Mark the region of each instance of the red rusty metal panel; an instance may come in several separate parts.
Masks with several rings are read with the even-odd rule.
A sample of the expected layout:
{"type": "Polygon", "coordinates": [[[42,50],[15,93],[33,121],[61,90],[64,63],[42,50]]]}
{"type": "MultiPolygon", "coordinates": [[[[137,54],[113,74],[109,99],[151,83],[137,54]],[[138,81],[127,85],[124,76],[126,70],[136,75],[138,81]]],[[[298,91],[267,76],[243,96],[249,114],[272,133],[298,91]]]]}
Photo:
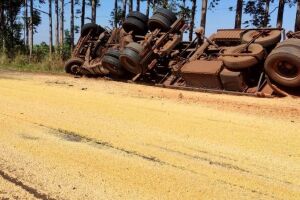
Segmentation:
{"type": "Polygon", "coordinates": [[[231,91],[235,91],[242,92],[246,90],[247,86],[245,82],[244,77],[242,73],[243,72],[231,71],[229,70],[225,68],[225,70],[224,68],[220,74],[220,78],[222,83],[225,90],[231,91]]]}
{"type": "Polygon", "coordinates": [[[244,31],[242,30],[219,30],[215,35],[214,39],[217,41],[237,41],[241,40],[241,33],[244,31]]]}
{"type": "Polygon", "coordinates": [[[220,80],[219,75],[222,69],[223,63],[222,61],[204,61],[196,60],[198,61],[193,61],[186,64],[181,68],[181,74],[186,83],[187,86],[194,87],[202,88],[215,89],[222,89],[222,85],[220,80]]]}

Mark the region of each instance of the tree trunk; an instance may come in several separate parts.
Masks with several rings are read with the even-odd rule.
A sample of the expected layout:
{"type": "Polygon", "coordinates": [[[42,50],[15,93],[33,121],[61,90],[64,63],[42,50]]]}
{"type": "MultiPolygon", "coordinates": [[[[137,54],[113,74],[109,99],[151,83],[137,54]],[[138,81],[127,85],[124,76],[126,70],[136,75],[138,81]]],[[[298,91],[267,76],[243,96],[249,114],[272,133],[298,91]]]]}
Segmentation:
{"type": "Polygon", "coordinates": [[[56,51],[58,51],[59,45],[59,9],[58,0],[55,0],[55,39],[56,51]]]}
{"type": "Polygon", "coordinates": [[[24,10],[25,14],[25,44],[26,46],[29,44],[28,37],[29,39],[29,35],[28,28],[29,30],[28,23],[28,4],[27,0],[24,1],[25,11],[24,10]]]}
{"type": "Polygon", "coordinates": [[[204,32],[205,34],[206,22],[207,8],[208,0],[202,0],[202,4],[201,15],[201,20],[200,25],[204,30],[204,32]]]}
{"type": "Polygon", "coordinates": [[[92,12],[91,10],[92,14],[91,20],[92,19],[91,21],[92,23],[96,23],[96,0],[92,0],[92,7],[91,5],[92,12]]]}
{"type": "Polygon", "coordinates": [[[241,29],[242,18],[243,4],[243,0],[237,0],[236,10],[235,25],[235,29],[241,29]]]}
{"type": "Polygon", "coordinates": [[[127,0],[123,0],[122,4],[123,2],[122,15],[122,19],[123,23],[126,17],[126,11],[127,7],[126,9],[127,5],[127,0]]]}
{"type": "Polygon", "coordinates": [[[5,51],[5,35],[6,35],[4,31],[4,5],[2,4],[4,4],[1,0],[0,5],[0,37],[2,44],[2,52],[4,55],[5,51]]]}
{"type": "Polygon", "coordinates": [[[30,36],[29,43],[30,41],[29,48],[29,54],[30,58],[32,58],[33,48],[33,0],[30,0],[30,17],[31,15],[30,20],[30,36]]]}
{"type": "Polygon", "coordinates": [[[283,17],[285,4],[285,0],[279,0],[278,12],[277,21],[277,26],[278,28],[282,28],[283,22],[283,17]]]}
{"type": "Polygon", "coordinates": [[[60,37],[59,41],[61,49],[64,45],[64,0],[60,0],[61,5],[60,6],[60,37]]]}
{"type": "Polygon", "coordinates": [[[136,11],[140,11],[140,0],[137,0],[137,4],[136,11]]]}
{"type": "Polygon", "coordinates": [[[114,5],[114,27],[117,28],[118,24],[118,19],[117,21],[118,15],[117,17],[118,13],[118,0],[115,0],[114,5]]]}
{"type": "Polygon", "coordinates": [[[269,22],[269,12],[270,4],[270,0],[266,0],[265,15],[264,13],[263,27],[267,27],[269,22]]]}
{"type": "Polygon", "coordinates": [[[85,7],[86,3],[85,0],[82,0],[81,15],[81,30],[82,28],[85,23],[85,7]]]}
{"type": "Polygon", "coordinates": [[[133,10],[133,0],[129,0],[129,12],[132,12],[133,10]]]}
{"type": "Polygon", "coordinates": [[[52,20],[52,0],[49,0],[49,55],[51,59],[52,55],[53,49],[52,51],[53,43],[53,37],[52,33],[53,35],[52,31],[53,33],[52,20]]]}
{"type": "Polygon", "coordinates": [[[168,0],[163,0],[163,8],[168,8],[168,0]]]}
{"type": "Polygon", "coordinates": [[[191,18],[190,26],[189,35],[189,41],[192,41],[193,37],[193,33],[195,22],[194,24],[196,9],[196,2],[198,1],[194,0],[192,2],[191,18]]]}
{"type": "Polygon", "coordinates": [[[297,10],[296,17],[295,28],[295,32],[300,31],[300,0],[297,0],[297,10]]]}
{"type": "Polygon", "coordinates": [[[70,22],[70,42],[71,50],[73,53],[74,45],[74,0],[70,0],[71,9],[70,12],[71,10],[70,17],[71,17],[70,22]]]}
{"type": "Polygon", "coordinates": [[[146,12],[146,16],[149,17],[150,7],[150,0],[147,0],[146,12]]]}

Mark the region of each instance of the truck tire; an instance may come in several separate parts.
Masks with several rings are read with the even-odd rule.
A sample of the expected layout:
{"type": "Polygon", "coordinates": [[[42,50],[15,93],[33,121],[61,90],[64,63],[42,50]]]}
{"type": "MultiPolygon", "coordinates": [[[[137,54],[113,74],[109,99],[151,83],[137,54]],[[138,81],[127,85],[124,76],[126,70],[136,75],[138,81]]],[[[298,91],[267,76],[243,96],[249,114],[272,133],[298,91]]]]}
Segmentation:
{"type": "MultiPolygon", "coordinates": [[[[223,56],[223,62],[227,69],[232,70],[241,70],[252,67],[258,64],[264,58],[265,54],[264,48],[259,44],[251,44],[248,49],[250,51],[248,52],[249,56],[223,56]]],[[[246,45],[245,44],[234,47],[229,48],[223,53],[225,54],[229,54],[240,53],[244,49],[246,45]]]]}
{"type": "Polygon", "coordinates": [[[80,58],[72,58],[70,59],[66,62],[64,66],[65,72],[71,74],[75,75],[79,75],[81,70],[81,66],[82,66],[84,62],[85,61],[80,58]]]}
{"type": "Polygon", "coordinates": [[[144,35],[148,32],[148,28],[146,24],[146,23],[143,22],[135,18],[130,17],[126,19],[122,26],[124,30],[128,33],[132,31],[133,31],[133,34],[138,35],[144,35]]]}
{"type": "Polygon", "coordinates": [[[129,43],[121,53],[120,57],[120,61],[126,70],[134,74],[138,74],[143,73],[144,70],[140,62],[143,59],[140,57],[140,53],[143,51],[143,47],[140,44],[132,42],[133,43],[129,43]]]}
{"type": "Polygon", "coordinates": [[[124,70],[120,63],[119,59],[116,58],[108,55],[105,55],[102,60],[102,63],[103,67],[107,69],[110,73],[111,74],[119,77],[123,75],[124,75],[124,70]]]}
{"type": "Polygon", "coordinates": [[[137,19],[146,24],[147,24],[148,20],[148,17],[142,13],[138,11],[132,11],[134,12],[130,12],[127,16],[127,18],[131,18],[129,17],[137,19]]]}
{"type": "Polygon", "coordinates": [[[296,39],[292,38],[293,39],[288,39],[283,41],[279,43],[278,44],[276,47],[277,48],[285,46],[293,46],[299,48],[300,48],[300,39],[296,39]]]}
{"type": "Polygon", "coordinates": [[[88,34],[90,30],[93,30],[93,32],[92,32],[94,36],[100,35],[101,33],[105,31],[105,29],[98,25],[94,23],[89,23],[85,24],[82,28],[81,33],[81,37],[82,37],[88,34]]]}
{"type": "Polygon", "coordinates": [[[300,48],[297,48],[293,46],[282,46],[278,48],[277,48],[270,53],[265,62],[264,68],[267,75],[278,84],[289,87],[300,87],[300,48]]]}
{"type": "Polygon", "coordinates": [[[159,14],[163,16],[164,16],[170,20],[171,24],[175,22],[177,19],[176,14],[171,11],[171,10],[163,8],[159,8],[154,12],[154,16],[155,14],[159,14]]]}
{"type": "MultiPolygon", "coordinates": [[[[256,39],[254,43],[260,44],[261,45],[266,48],[277,44],[281,39],[281,31],[279,30],[271,30],[267,35],[263,35],[260,37],[256,39]]],[[[249,31],[245,33],[242,37],[242,41],[245,43],[249,43],[258,33],[259,35],[259,31],[253,30],[254,31],[249,31]]]]}
{"type": "Polygon", "coordinates": [[[168,18],[159,14],[156,14],[154,15],[150,18],[148,23],[149,29],[150,31],[154,31],[156,29],[160,29],[162,31],[166,31],[170,30],[172,23],[168,18]]]}
{"type": "Polygon", "coordinates": [[[109,49],[105,54],[105,56],[109,56],[113,57],[117,59],[119,59],[120,55],[120,51],[115,49],[109,49]]]}

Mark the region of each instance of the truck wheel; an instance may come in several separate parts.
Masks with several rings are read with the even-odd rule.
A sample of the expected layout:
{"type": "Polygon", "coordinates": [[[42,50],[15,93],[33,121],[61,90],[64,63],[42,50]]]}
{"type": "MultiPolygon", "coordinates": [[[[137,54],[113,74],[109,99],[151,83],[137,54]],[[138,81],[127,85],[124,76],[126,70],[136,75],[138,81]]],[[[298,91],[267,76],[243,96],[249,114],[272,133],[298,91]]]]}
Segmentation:
{"type": "Polygon", "coordinates": [[[157,9],[154,13],[155,16],[155,14],[159,14],[163,16],[164,16],[169,19],[171,23],[174,23],[177,19],[176,14],[171,11],[171,10],[163,8],[161,8],[157,9]]]}
{"type": "Polygon", "coordinates": [[[172,23],[168,18],[159,14],[156,14],[152,16],[149,21],[148,24],[150,31],[154,31],[156,29],[161,29],[161,31],[166,31],[170,30],[172,23]]]}
{"type": "Polygon", "coordinates": [[[146,24],[147,24],[148,20],[148,17],[142,13],[138,11],[132,11],[134,12],[130,12],[127,16],[127,18],[131,18],[129,17],[137,19],[146,24]]]}
{"type": "Polygon", "coordinates": [[[264,48],[259,44],[251,44],[248,49],[248,52],[240,52],[245,48],[245,44],[234,47],[229,48],[223,53],[225,54],[246,53],[250,55],[248,56],[223,56],[223,61],[225,66],[230,70],[242,70],[256,65],[262,60],[263,60],[265,53],[264,48]]]}
{"type": "Polygon", "coordinates": [[[134,74],[138,74],[143,73],[143,68],[141,64],[140,63],[141,59],[140,54],[143,50],[143,48],[140,44],[132,42],[133,43],[129,43],[122,52],[120,56],[120,61],[122,65],[125,69],[134,74]]]}
{"type": "Polygon", "coordinates": [[[115,49],[109,49],[105,54],[105,56],[108,56],[113,57],[117,59],[119,59],[120,55],[120,51],[115,49]]]}
{"type": "MultiPolygon", "coordinates": [[[[281,31],[279,30],[273,30],[263,35],[256,39],[254,43],[260,44],[261,45],[266,48],[267,47],[271,47],[269,46],[276,45],[279,41],[280,43],[281,37],[281,31]]],[[[253,30],[254,31],[249,31],[245,33],[242,37],[242,41],[245,43],[249,43],[258,33],[259,35],[259,31],[253,30]]]]}
{"type": "Polygon", "coordinates": [[[282,46],[279,48],[277,48],[270,53],[265,62],[265,70],[268,76],[273,80],[279,84],[284,86],[291,87],[300,87],[300,49],[292,46],[282,46]]]}
{"type": "Polygon", "coordinates": [[[84,62],[85,61],[80,58],[72,58],[70,59],[65,63],[64,68],[66,72],[67,73],[75,75],[79,75],[81,70],[81,66],[82,66],[84,62]]]}
{"type": "Polygon", "coordinates": [[[293,39],[288,39],[283,41],[279,43],[278,44],[276,47],[276,49],[280,47],[287,46],[293,46],[299,48],[300,48],[300,39],[296,39],[292,38],[293,39]]]}
{"type": "Polygon", "coordinates": [[[94,36],[100,35],[101,33],[105,31],[105,29],[98,25],[94,23],[89,23],[85,24],[82,28],[81,33],[81,37],[82,37],[88,34],[90,30],[93,30],[93,32],[92,32],[94,36]]]}
{"type": "Polygon", "coordinates": [[[131,17],[126,19],[122,26],[124,30],[128,33],[132,31],[133,31],[133,34],[138,35],[145,35],[148,31],[147,25],[141,21],[135,18],[134,18],[131,17]]]}
{"type": "Polygon", "coordinates": [[[110,73],[111,74],[116,76],[120,76],[124,75],[124,71],[120,63],[119,59],[116,58],[109,55],[105,55],[102,60],[102,63],[103,67],[107,69],[110,73]]]}

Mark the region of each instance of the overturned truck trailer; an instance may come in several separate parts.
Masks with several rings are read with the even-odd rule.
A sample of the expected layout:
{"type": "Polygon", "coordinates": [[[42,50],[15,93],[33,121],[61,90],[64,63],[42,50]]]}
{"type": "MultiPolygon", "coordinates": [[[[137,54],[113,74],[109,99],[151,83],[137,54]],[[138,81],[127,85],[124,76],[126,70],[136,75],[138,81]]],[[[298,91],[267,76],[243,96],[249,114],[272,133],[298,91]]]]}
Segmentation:
{"type": "Polygon", "coordinates": [[[285,34],[284,29],[274,28],[248,29],[221,29],[209,37],[205,37],[201,28],[195,31],[196,37],[192,42],[183,42],[183,34],[187,27],[183,17],[178,17],[168,9],[159,8],[150,19],[139,12],[130,12],[121,28],[117,28],[113,30],[107,30],[95,24],[87,24],[82,30],[81,36],[72,57],[65,65],[66,72],[74,75],[97,76],[107,76],[114,80],[127,80],[132,82],[170,88],[218,93],[223,93],[264,97],[283,96],[300,96],[300,34],[291,32],[285,34]]]}

